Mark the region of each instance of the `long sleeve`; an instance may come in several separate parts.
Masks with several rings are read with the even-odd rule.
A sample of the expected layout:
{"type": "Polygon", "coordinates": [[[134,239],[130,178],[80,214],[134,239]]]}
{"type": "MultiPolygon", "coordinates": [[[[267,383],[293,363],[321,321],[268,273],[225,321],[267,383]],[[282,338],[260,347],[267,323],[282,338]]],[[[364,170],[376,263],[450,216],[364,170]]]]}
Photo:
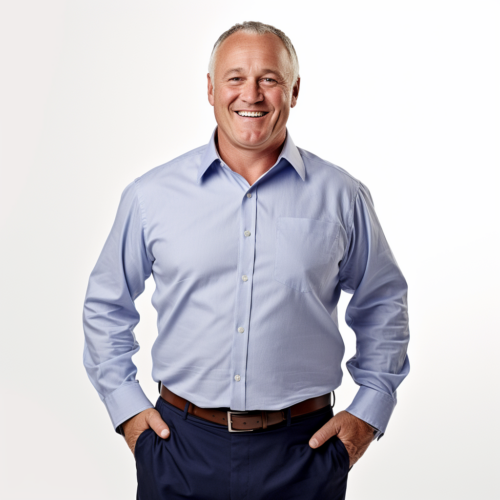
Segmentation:
{"type": "Polygon", "coordinates": [[[346,322],[356,333],[356,353],[346,364],[353,379],[360,387],[352,403],[346,410],[350,413],[365,421],[377,429],[379,438],[383,435],[397,401],[396,390],[409,371],[409,361],[406,353],[409,340],[409,334],[407,304],[407,284],[398,266],[386,240],[374,209],[372,198],[366,186],[360,183],[352,214],[352,221],[348,247],[340,269],[340,285],[342,290],[353,294],[346,311],[346,322]]]}
{"type": "Polygon", "coordinates": [[[131,358],[140,349],[133,330],[140,318],[134,303],[135,299],[144,291],[146,279],[151,275],[153,258],[149,255],[145,244],[143,226],[144,222],[139,202],[136,184],[134,180],[123,191],[112,228],[89,279],[83,310],[83,324],[85,337],[84,352],[84,363],[88,376],[106,407],[115,429],[124,421],[147,408],[153,407],[135,378],[137,369],[131,358]]]}

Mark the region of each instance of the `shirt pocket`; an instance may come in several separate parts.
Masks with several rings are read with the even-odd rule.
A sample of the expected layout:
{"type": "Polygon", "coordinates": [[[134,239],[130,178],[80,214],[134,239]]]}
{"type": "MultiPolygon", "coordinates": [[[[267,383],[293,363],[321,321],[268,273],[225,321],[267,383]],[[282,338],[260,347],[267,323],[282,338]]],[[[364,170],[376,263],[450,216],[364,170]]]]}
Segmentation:
{"type": "Polygon", "coordinates": [[[303,293],[321,289],[333,267],[340,226],[340,223],[308,218],[278,217],[276,227],[276,237],[274,279],[279,282],[291,288],[303,293]]]}

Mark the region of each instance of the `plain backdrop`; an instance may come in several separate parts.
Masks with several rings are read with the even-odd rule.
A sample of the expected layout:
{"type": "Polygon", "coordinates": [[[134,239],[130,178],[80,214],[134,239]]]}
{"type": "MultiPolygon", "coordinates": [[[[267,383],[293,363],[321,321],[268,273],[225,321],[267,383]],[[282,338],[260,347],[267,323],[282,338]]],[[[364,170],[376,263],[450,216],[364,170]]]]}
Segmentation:
{"type": "MultiPolygon", "coordinates": [[[[238,21],[257,20],[275,25],[291,37],[298,54],[302,79],[300,96],[288,125],[296,144],[348,170],[369,187],[389,243],[409,283],[411,373],[398,390],[398,403],[385,436],[371,446],[349,475],[348,500],[499,499],[498,366],[500,343],[498,316],[499,251],[500,1],[461,1],[289,1],[44,0],[0,2],[0,145],[1,325],[0,498],[7,500],[135,500],[135,462],[122,437],[115,433],[103,404],[88,380],[82,364],[83,338],[82,311],[88,278],[109,232],[124,186],[148,170],[207,142],[216,123],[206,97],[206,71],[211,48],[220,34],[238,21]]],[[[135,358],[140,382],[153,402],[158,390],[151,378],[150,349],[156,333],[156,314],[150,303],[153,279],[136,303],[142,318],[135,332],[142,348],[135,358]]],[[[347,407],[357,389],[346,370],[334,411],[347,407]]],[[[355,334],[342,322],[347,360],[354,353],[355,334]]],[[[342,320],[348,297],[342,297],[339,314],[342,320]]]]}

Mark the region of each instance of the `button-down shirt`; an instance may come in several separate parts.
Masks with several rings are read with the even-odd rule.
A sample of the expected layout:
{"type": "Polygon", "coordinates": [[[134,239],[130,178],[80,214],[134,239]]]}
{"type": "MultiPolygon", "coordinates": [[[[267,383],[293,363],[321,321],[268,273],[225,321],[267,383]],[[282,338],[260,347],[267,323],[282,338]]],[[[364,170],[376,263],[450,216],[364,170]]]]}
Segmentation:
{"type": "Polygon", "coordinates": [[[152,406],[136,379],[136,367],[131,358],[140,348],[133,331],[140,318],[133,301],[145,290],[145,281],[152,273],[156,287],[151,301],[158,314],[158,334],[152,350],[154,379],[200,407],[228,407],[234,410],[273,410],[286,408],[303,400],[333,391],[341,384],[344,344],[338,328],[337,305],[341,291],[352,294],[345,319],[357,336],[356,354],[346,363],[351,376],[360,387],[348,411],[384,433],[396,402],[396,389],[410,370],[406,351],[409,338],[406,282],[383,235],[368,188],[341,168],[295,146],[288,132],[278,161],[251,185],[221,160],[215,142],[216,128],[209,143],[145,173],[124,188],[110,233],[89,279],[83,314],[85,338],[84,363],[89,377],[105,405],[115,428],[130,417],[152,406]]]}

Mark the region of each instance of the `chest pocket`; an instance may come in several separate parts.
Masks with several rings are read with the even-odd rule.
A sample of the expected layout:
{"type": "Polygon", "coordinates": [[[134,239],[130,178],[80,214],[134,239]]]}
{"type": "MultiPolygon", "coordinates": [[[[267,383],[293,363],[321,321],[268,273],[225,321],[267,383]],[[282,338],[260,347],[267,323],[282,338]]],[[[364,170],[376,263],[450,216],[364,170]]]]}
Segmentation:
{"type": "Polygon", "coordinates": [[[291,288],[303,293],[321,289],[333,267],[340,227],[339,223],[306,218],[284,217],[277,218],[274,276],[275,280],[291,288]]]}

